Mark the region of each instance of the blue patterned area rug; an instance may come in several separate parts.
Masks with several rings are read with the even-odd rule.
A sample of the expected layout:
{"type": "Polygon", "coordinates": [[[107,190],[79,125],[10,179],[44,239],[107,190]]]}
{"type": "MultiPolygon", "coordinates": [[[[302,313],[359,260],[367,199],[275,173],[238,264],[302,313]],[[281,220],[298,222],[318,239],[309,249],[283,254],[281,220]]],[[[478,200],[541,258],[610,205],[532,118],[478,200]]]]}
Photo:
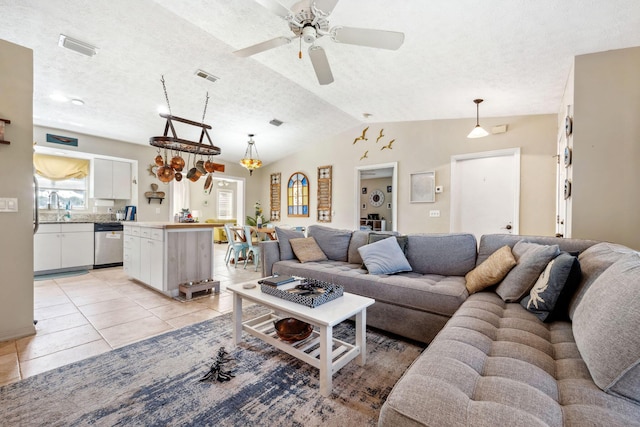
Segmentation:
{"type": "MultiPolygon", "coordinates": [[[[380,409],[391,389],[407,368],[422,351],[424,346],[383,334],[377,330],[367,329],[367,363],[362,368],[353,361],[333,375],[333,391],[330,397],[320,396],[318,370],[245,333],[243,343],[233,349],[231,333],[231,314],[210,320],[173,331],[11,384],[0,388],[0,424],[10,426],[83,426],[87,425],[112,426],[357,426],[376,425],[380,409]],[[235,360],[236,376],[227,382],[199,382],[209,369],[220,347],[225,347],[235,360]]],[[[344,322],[334,329],[334,337],[351,340],[355,332],[352,322],[344,322]]],[[[244,315],[252,317],[266,309],[258,306],[244,308],[244,315]]]]}

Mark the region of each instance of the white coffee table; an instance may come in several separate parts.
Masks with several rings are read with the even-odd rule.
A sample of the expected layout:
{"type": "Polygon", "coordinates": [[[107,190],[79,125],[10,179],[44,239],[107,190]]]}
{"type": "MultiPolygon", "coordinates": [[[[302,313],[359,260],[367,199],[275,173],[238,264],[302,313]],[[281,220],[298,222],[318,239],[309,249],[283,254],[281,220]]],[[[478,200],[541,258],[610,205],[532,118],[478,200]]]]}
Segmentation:
{"type": "Polygon", "coordinates": [[[233,308],[233,339],[235,346],[241,342],[243,330],[285,352],[319,369],[320,373],[320,393],[324,396],[329,396],[332,389],[332,375],[353,359],[360,365],[366,364],[366,308],[373,304],[376,300],[344,292],[343,296],[314,308],[285,300],[262,292],[259,285],[251,289],[244,289],[243,284],[227,285],[227,290],[233,292],[234,299],[233,308]],[[279,339],[275,331],[273,322],[283,317],[292,317],[316,326],[311,336],[301,341],[290,343],[279,339]],[[355,315],[355,344],[349,343],[333,338],[333,327],[355,315]],[[242,322],[242,302],[243,298],[267,307],[274,311],[242,322]]]}

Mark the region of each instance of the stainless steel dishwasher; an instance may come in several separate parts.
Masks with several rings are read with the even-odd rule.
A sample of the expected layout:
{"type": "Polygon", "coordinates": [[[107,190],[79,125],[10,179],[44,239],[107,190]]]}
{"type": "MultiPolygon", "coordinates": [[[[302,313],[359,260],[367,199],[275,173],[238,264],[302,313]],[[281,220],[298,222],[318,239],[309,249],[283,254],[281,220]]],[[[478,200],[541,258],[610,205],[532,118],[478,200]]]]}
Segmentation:
{"type": "Polygon", "coordinates": [[[106,222],[102,223],[94,223],[94,231],[95,235],[94,244],[94,268],[103,268],[123,265],[123,225],[118,222],[106,222]]]}

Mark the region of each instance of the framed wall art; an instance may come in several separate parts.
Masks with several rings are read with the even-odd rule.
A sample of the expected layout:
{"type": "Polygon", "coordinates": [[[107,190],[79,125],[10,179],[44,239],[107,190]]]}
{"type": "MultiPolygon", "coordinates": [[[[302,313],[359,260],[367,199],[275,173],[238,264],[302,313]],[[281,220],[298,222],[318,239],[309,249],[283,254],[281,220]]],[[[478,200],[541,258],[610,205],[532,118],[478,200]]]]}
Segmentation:
{"type": "Polygon", "coordinates": [[[410,203],[430,203],[435,202],[435,171],[429,171],[427,172],[423,172],[411,174],[410,181],[410,203]]]}

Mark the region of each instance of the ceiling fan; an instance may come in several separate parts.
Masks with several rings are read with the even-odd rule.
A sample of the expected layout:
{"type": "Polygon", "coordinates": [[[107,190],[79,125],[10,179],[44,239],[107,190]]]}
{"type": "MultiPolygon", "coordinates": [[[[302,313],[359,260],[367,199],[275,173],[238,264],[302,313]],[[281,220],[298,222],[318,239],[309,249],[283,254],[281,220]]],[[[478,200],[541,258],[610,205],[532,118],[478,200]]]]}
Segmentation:
{"type": "MultiPolygon", "coordinates": [[[[249,56],[290,43],[294,39],[299,38],[312,45],[308,49],[310,59],[319,82],[322,85],[331,84],[334,80],[326,54],[323,48],[315,44],[316,40],[324,36],[329,36],[335,42],[393,50],[399,49],[404,40],[404,33],[400,32],[339,26],[329,27],[328,17],[336,6],[338,0],[302,0],[294,4],[290,10],[275,0],[254,0],[259,4],[287,21],[294,36],[282,36],[235,51],[234,54],[243,57],[249,56]]],[[[301,51],[298,55],[301,59],[301,51]]]]}

